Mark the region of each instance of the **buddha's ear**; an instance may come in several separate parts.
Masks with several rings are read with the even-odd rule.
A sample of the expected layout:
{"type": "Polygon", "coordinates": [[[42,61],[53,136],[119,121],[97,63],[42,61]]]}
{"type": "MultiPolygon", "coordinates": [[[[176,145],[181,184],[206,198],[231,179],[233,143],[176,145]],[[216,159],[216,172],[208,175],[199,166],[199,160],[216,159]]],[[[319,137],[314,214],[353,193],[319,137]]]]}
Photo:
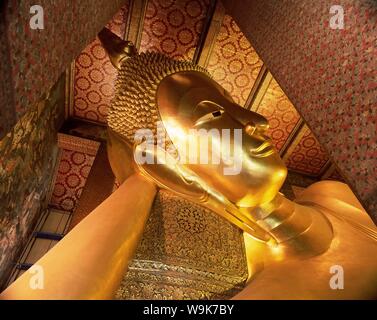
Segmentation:
{"type": "Polygon", "coordinates": [[[134,147],[134,156],[135,162],[140,172],[146,177],[152,181],[158,186],[163,189],[168,190],[191,201],[202,202],[209,197],[207,191],[199,181],[197,175],[184,165],[179,162],[179,160],[172,155],[166,150],[157,145],[148,144],[144,142],[134,147]]]}
{"type": "Polygon", "coordinates": [[[133,56],[137,54],[137,51],[134,45],[130,41],[126,41],[122,39],[108,29],[107,28],[103,28],[98,35],[99,38],[104,48],[108,55],[113,66],[119,70],[121,65],[122,61],[133,56]]]}

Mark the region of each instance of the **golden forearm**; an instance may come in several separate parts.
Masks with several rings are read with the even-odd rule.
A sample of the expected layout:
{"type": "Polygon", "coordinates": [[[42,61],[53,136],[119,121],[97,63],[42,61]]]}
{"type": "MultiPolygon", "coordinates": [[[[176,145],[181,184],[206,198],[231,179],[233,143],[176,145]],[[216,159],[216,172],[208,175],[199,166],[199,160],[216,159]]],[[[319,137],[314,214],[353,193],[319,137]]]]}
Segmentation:
{"type": "Polygon", "coordinates": [[[31,289],[30,281],[34,274],[26,272],[0,295],[1,299],[111,299],[117,289],[128,264],[134,253],[141,237],[156,193],[156,188],[154,184],[148,181],[138,174],[134,174],[129,178],[107,199],[99,206],[50,251],[35,264],[43,268],[44,276],[44,289],[31,289]]]}

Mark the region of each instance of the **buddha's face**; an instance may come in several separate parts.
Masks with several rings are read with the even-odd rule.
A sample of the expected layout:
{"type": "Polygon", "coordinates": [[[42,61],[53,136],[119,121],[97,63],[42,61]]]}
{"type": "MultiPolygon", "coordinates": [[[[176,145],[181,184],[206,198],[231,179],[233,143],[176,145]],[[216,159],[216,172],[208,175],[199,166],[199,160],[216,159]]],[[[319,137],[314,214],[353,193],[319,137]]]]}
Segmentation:
{"type": "Polygon", "coordinates": [[[202,163],[200,153],[203,149],[197,148],[197,161],[189,160],[185,164],[208,185],[239,207],[253,207],[272,200],[278,192],[285,179],[287,170],[271,141],[265,134],[268,127],[268,122],[263,116],[245,109],[235,103],[226,91],[219,85],[204,74],[192,71],[175,73],[163,79],[158,88],[157,95],[157,104],[164,127],[180,155],[184,154],[188,157],[187,140],[190,132],[197,132],[201,129],[212,133],[208,141],[209,162],[202,163]],[[212,154],[221,154],[226,149],[231,151],[231,157],[226,158],[220,157],[220,161],[213,161],[212,154]]]}

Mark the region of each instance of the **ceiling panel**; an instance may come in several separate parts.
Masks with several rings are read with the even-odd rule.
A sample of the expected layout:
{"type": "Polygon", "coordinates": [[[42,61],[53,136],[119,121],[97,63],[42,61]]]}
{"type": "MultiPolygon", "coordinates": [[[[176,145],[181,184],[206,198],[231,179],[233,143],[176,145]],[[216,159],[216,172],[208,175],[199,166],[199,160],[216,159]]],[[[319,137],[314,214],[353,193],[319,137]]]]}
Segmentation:
{"type": "Polygon", "coordinates": [[[292,151],[287,157],[286,163],[289,169],[298,172],[314,176],[318,176],[321,172],[324,166],[329,160],[327,155],[325,151],[319,144],[317,140],[313,134],[307,126],[304,126],[304,131],[296,146],[294,147],[292,151]]]}
{"type": "Polygon", "coordinates": [[[259,105],[255,111],[263,115],[268,119],[270,127],[268,133],[278,150],[280,151],[284,145],[300,119],[300,116],[290,101],[273,77],[259,105]]]}
{"type": "Polygon", "coordinates": [[[236,102],[243,106],[247,99],[263,64],[259,57],[239,28],[233,19],[229,16],[225,14],[220,31],[215,41],[213,50],[211,54],[207,68],[215,80],[223,86],[231,95],[236,102]]]}
{"type": "Polygon", "coordinates": [[[209,4],[209,0],[149,0],[148,3],[145,17],[140,50],[144,51],[148,50],[161,52],[172,58],[192,60],[197,45],[209,4]]]}

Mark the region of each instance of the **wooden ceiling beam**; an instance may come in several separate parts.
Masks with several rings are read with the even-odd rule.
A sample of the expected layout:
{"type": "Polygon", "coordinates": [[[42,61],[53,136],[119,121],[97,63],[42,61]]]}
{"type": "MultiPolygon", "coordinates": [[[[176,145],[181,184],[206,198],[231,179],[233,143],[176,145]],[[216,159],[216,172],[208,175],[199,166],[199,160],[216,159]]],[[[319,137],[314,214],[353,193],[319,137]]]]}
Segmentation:
{"type": "Polygon", "coordinates": [[[139,51],[140,47],[145,16],[146,11],[148,2],[147,0],[130,0],[130,3],[128,13],[127,21],[125,29],[124,39],[132,42],[139,51]]]}
{"type": "MultiPolygon", "coordinates": [[[[220,32],[223,21],[225,14],[225,10],[220,1],[217,1],[216,7],[212,16],[211,22],[209,26],[205,36],[205,40],[200,50],[200,54],[198,59],[196,63],[205,68],[207,68],[217,39],[217,37],[220,32]]],[[[196,53],[199,49],[197,47],[196,53]]],[[[194,56],[195,59],[195,53],[194,56]]],[[[208,18],[208,13],[207,16],[208,18]]]]}
{"type": "Polygon", "coordinates": [[[257,78],[249,94],[248,98],[245,103],[244,107],[249,110],[251,110],[255,112],[257,112],[259,106],[269,86],[272,79],[272,75],[271,74],[268,70],[265,64],[263,64],[261,69],[258,74],[257,78]]]}

